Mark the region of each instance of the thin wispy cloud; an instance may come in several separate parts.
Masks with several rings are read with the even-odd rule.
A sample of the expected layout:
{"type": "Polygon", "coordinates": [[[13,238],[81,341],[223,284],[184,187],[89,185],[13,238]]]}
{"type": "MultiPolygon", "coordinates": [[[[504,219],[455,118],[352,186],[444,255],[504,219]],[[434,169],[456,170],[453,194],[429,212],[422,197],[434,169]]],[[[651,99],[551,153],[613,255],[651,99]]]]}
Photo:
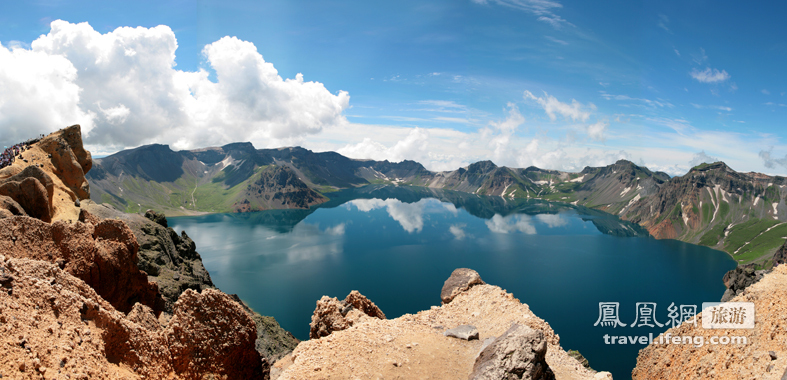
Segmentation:
{"type": "Polygon", "coordinates": [[[690,73],[691,77],[698,81],[702,83],[713,83],[724,82],[732,77],[724,70],[713,69],[709,67],[701,71],[695,68],[690,73]]]}
{"type": "Polygon", "coordinates": [[[600,95],[607,100],[628,101],[640,102],[647,106],[652,107],[657,107],[662,108],[666,107],[670,108],[674,108],[673,104],[666,101],[660,99],[656,100],[652,100],[644,98],[638,98],[632,97],[625,95],[615,95],[609,94],[604,91],[600,91],[600,95]]]}
{"type": "Polygon", "coordinates": [[[453,101],[439,100],[424,100],[419,102],[419,104],[427,105],[444,108],[465,109],[466,106],[457,103],[453,101]]]}
{"type": "Polygon", "coordinates": [[[470,0],[478,4],[495,4],[523,11],[539,16],[537,20],[547,23],[557,29],[566,25],[575,26],[552,11],[563,7],[563,5],[556,1],[546,0],[470,0]]]}
{"type": "Polygon", "coordinates": [[[659,14],[659,19],[657,23],[657,26],[668,32],[672,33],[668,26],[670,21],[668,17],[669,16],[667,16],[663,14],[659,14]]]}
{"type": "Polygon", "coordinates": [[[470,122],[470,120],[462,118],[442,117],[434,117],[436,118],[432,118],[432,120],[446,122],[460,123],[465,124],[470,122]]]}
{"type": "Polygon", "coordinates": [[[545,36],[545,38],[553,42],[563,45],[568,45],[569,43],[563,40],[561,40],[551,36],[545,36]]]}
{"type": "Polygon", "coordinates": [[[699,52],[695,54],[692,54],[692,61],[697,64],[699,65],[705,63],[708,59],[707,55],[706,54],[704,48],[700,48],[699,52]]]}
{"type": "Polygon", "coordinates": [[[700,109],[713,109],[722,111],[731,112],[733,109],[730,107],[726,106],[712,105],[708,105],[706,106],[693,103],[689,103],[695,108],[700,109]]]}
{"type": "Polygon", "coordinates": [[[590,116],[590,110],[595,110],[596,106],[591,103],[584,105],[573,99],[571,100],[571,104],[561,102],[554,97],[544,92],[544,97],[537,97],[529,91],[524,91],[524,98],[527,100],[534,100],[542,107],[550,119],[550,120],[555,121],[558,115],[562,116],[573,121],[587,121],[590,116]]]}

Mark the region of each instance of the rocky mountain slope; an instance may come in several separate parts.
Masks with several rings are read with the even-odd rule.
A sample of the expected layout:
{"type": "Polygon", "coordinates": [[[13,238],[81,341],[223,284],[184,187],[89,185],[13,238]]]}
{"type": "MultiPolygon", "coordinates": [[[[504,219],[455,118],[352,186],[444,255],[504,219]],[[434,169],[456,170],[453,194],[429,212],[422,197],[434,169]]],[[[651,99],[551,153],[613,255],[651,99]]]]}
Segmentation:
{"type": "Polygon", "coordinates": [[[664,183],[655,194],[638,202],[621,214],[624,218],[643,225],[657,238],[670,238],[713,247],[726,251],[740,262],[767,261],[782,244],[787,236],[787,203],[787,180],[783,177],[773,177],[755,173],[737,173],[722,162],[711,164],[704,164],[694,168],[685,175],[664,183]]]}
{"type": "Polygon", "coordinates": [[[166,219],[161,215],[129,215],[88,201],[90,189],[83,175],[92,165],[90,154],[83,149],[79,126],[72,126],[35,141],[10,165],[0,170],[0,332],[0,376],[14,378],[201,378],[267,378],[269,364],[295,347],[297,341],[271,318],[255,314],[235,296],[229,296],[214,288],[191,239],[166,227],[166,219]]]}
{"type": "Polygon", "coordinates": [[[760,380],[775,379],[784,379],[787,374],[787,348],[785,344],[787,333],[784,327],[787,308],[784,302],[787,297],[787,265],[778,265],[771,273],[767,274],[758,282],[746,288],[743,293],[731,299],[731,302],[753,302],[756,317],[753,329],[702,329],[702,315],[698,316],[697,324],[684,323],[666,331],[672,337],[699,337],[704,344],[700,347],[695,344],[652,344],[640,351],[636,366],[632,374],[634,380],[645,379],[651,380],[668,379],[680,380],[707,379],[756,379],[760,380]],[[745,343],[730,341],[726,344],[711,344],[712,337],[745,337],[745,343]]]}
{"type": "Polygon", "coordinates": [[[326,379],[380,378],[419,379],[508,379],[521,378],[545,380],[612,379],[610,373],[591,371],[560,347],[560,340],[548,323],[534,315],[528,306],[496,286],[486,285],[475,271],[461,268],[456,270],[446,282],[441,293],[442,305],[412,315],[408,314],[390,320],[370,301],[355,291],[343,301],[326,297],[318,301],[312,321],[313,339],[301,343],[292,354],[275,363],[271,375],[279,380],[317,378],[326,379]]]}

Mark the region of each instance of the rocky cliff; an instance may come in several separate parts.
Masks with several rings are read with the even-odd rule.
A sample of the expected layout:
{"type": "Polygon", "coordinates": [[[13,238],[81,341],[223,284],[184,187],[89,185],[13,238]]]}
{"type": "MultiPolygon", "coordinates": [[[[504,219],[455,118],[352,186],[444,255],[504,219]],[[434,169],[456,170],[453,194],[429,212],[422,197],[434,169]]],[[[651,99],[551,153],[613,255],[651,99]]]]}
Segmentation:
{"type": "Polygon", "coordinates": [[[268,363],[290,351],[297,341],[271,318],[255,314],[236,297],[227,295],[214,288],[191,239],[167,227],[164,215],[129,215],[89,201],[90,191],[84,175],[92,166],[90,154],[83,149],[79,126],[73,126],[31,142],[25,151],[9,166],[0,169],[0,329],[0,376],[15,378],[206,378],[264,378],[268,376],[268,363]]]}
{"type": "Polygon", "coordinates": [[[292,354],[275,363],[271,372],[272,377],[280,380],[316,378],[327,379],[375,378],[430,379],[612,379],[609,373],[589,370],[560,347],[560,340],[548,323],[534,315],[527,306],[497,286],[486,285],[474,271],[462,268],[453,273],[442,290],[444,304],[413,315],[409,314],[393,319],[386,319],[383,313],[370,301],[355,291],[342,302],[334,298],[324,297],[318,301],[312,321],[313,340],[301,342],[292,354]]]}
{"type": "Polygon", "coordinates": [[[0,215],[6,216],[19,215],[28,215],[46,222],[56,220],[73,221],[77,220],[79,213],[78,205],[80,201],[89,198],[89,185],[84,175],[92,168],[91,154],[85,150],[82,144],[80,126],[76,125],[61,130],[34,142],[9,166],[0,169],[0,215]]]}
{"type": "Polygon", "coordinates": [[[652,344],[641,350],[632,376],[635,380],[644,379],[652,380],[665,379],[685,380],[698,379],[783,379],[787,374],[787,354],[785,322],[787,311],[784,301],[787,297],[787,266],[779,265],[774,270],[730,300],[732,302],[753,302],[755,310],[755,321],[753,329],[727,329],[715,330],[702,328],[702,315],[698,316],[697,324],[684,323],[677,327],[667,330],[663,335],[668,334],[672,337],[681,337],[688,336],[694,339],[701,339],[702,344],[652,344]],[[745,341],[728,341],[728,344],[712,344],[712,337],[743,337],[745,341]]]}

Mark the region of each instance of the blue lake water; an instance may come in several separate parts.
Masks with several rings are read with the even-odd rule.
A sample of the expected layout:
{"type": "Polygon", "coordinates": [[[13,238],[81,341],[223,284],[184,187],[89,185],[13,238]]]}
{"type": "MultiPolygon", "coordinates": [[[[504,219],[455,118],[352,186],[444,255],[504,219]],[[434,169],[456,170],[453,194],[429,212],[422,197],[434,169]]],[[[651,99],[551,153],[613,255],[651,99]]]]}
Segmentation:
{"type": "Polygon", "coordinates": [[[300,339],[308,339],[309,322],[317,300],[324,294],[342,299],[355,288],[378,305],[390,319],[439,305],[441,286],[455,268],[466,267],[478,271],[485,282],[502,287],[526,304],[560,335],[562,348],[580,350],[594,369],[611,371],[616,379],[629,379],[641,344],[605,344],[604,335],[617,336],[657,335],[670,326],[634,327],[638,302],[655,302],[655,321],[664,325],[669,319],[667,307],[718,301],[725,290],[721,276],[737,264],[723,252],[671,240],[654,240],[641,228],[604,213],[582,207],[531,200],[515,200],[412,187],[370,186],[328,194],[332,200],[309,210],[276,210],[244,214],[223,214],[170,218],[169,223],[177,232],[184,230],[192,237],[215,284],[226,293],[236,293],[259,313],[274,316],[281,325],[300,339]],[[627,327],[593,326],[600,319],[600,302],[619,302],[618,317],[627,327]]]}

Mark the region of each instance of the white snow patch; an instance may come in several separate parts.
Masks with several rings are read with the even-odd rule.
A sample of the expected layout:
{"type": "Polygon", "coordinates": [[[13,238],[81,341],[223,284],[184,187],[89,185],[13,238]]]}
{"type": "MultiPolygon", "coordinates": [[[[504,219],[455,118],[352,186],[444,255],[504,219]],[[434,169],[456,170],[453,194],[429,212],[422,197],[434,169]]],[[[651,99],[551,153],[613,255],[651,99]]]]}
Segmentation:
{"type": "Polygon", "coordinates": [[[578,204],[578,200],[575,201],[570,203],[573,205],[577,205],[578,204]]]}
{"type": "Polygon", "coordinates": [[[626,206],[621,211],[621,213],[628,208],[634,203],[638,201],[641,198],[640,194],[638,194],[633,198],[632,198],[626,206]]]}
{"type": "Polygon", "coordinates": [[[500,196],[503,197],[505,197],[505,194],[508,189],[509,188],[511,184],[510,184],[506,185],[506,186],[502,192],[500,196]]]}
{"type": "Polygon", "coordinates": [[[222,170],[228,166],[232,163],[232,160],[230,156],[227,156],[225,159],[218,163],[220,164],[219,170],[222,170]]]}
{"type": "Polygon", "coordinates": [[[682,218],[684,222],[684,225],[688,226],[688,222],[689,218],[688,217],[683,211],[684,205],[682,201],[681,203],[681,212],[682,218]]]}
{"type": "MultiPolygon", "coordinates": [[[[713,199],[713,195],[712,193],[711,198],[712,202],[715,208],[715,210],[712,219],[710,223],[713,223],[717,215],[720,208],[720,203],[722,202],[718,201],[718,202],[713,199]]],[[[716,185],[713,190],[713,194],[714,192],[716,196],[718,199],[720,196],[718,190],[719,192],[720,186],[716,185]]],[[[710,187],[709,189],[708,187],[709,193],[711,193],[710,187]]]]}
{"type": "Polygon", "coordinates": [[[583,175],[574,179],[570,180],[570,182],[582,182],[583,178],[584,180],[585,175],[583,175]]]}
{"type": "Polygon", "coordinates": [[[550,183],[549,181],[534,181],[533,183],[540,185],[544,185],[550,183]]]}
{"type": "Polygon", "coordinates": [[[753,206],[755,206],[756,207],[760,199],[760,196],[757,196],[755,199],[754,204],[753,202],[753,206]]]}
{"type": "Polygon", "coordinates": [[[626,187],[620,194],[620,196],[623,196],[631,190],[631,187],[626,187]]]}
{"type": "MultiPolygon", "coordinates": [[[[723,189],[719,188],[719,191],[723,200],[728,203],[729,203],[729,199],[728,201],[727,196],[728,193],[723,189]]],[[[717,186],[719,186],[718,184],[717,186]]]]}
{"type": "Polygon", "coordinates": [[[732,222],[731,224],[729,224],[725,231],[725,236],[726,238],[729,234],[731,230],[734,225],[732,222]]]}

